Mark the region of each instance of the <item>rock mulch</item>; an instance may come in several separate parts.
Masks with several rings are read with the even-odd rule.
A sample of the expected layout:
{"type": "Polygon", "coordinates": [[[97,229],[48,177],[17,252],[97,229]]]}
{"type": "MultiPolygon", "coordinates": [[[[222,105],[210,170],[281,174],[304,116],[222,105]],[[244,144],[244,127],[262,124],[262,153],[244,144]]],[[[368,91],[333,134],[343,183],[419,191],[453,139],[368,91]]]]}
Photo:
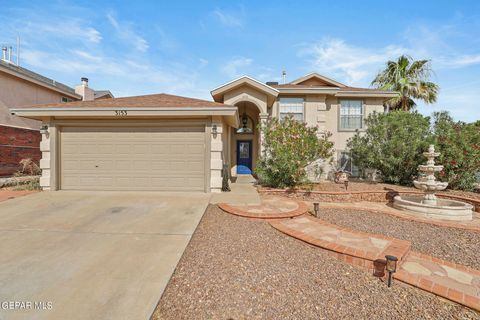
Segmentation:
{"type": "Polygon", "coordinates": [[[417,289],[397,283],[391,288],[367,273],[328,256],[323,250],[287,236],[275,230],[264,221],[256,221],[227,214],[212,205],[204,216],[167,287],[153,315],[153,319],[356,319],[480,319],[480,314],[470,309],[446,301],[417,289]]]}
{"type": "Polygon", "coordinates": [[[438,258],[468,266],[480,270],[480,233],[478,232],[438,226],[398,218],[387,214],[346,209],[323,209],[318,217],[325,221],[345,227],[365,232],[377,234],[382,234],[387,236],[412,242],[412,250],[418,251],[438,258]]]}

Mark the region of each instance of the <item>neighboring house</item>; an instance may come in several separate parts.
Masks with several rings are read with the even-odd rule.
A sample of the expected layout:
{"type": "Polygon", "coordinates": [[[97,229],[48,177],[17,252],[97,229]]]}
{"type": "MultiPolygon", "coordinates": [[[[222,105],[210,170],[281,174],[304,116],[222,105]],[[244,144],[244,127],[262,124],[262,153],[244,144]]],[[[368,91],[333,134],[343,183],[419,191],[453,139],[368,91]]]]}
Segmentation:
{"type": "Polygon", "coordinates": [[[346,149],[346,140],[358,130],[364,130],[364,119],[371,111],[383,112],[383,103],[396,93],[370,89],[352,88],[317,74],[311,74],[287,84],[263,83],[248,77],[242,77],[214,89],[211,93],[215,102],[161,94],[90,101],[59,103],[36,106],[19,107],[12,110],[16,115],[42,121],[49,127],[43,134],[41,143],[43,154],[40,164],[43,171],[40,183],[45,190],[147,190],[220,192],[222,183],[222,165],[228,164],[233,175],[249,173],[255,170],[255,160],[262,150],[262,138],[257,125],[266,122],[271,117],[283,117],[289,114],[309,125],[318,125],[322,131],[330,131],[339,155],[346,149]]]}
{"type": "Polygon", "coordinates": [[[10,108],[25,105],[78,101],[84,99],[97,99],[97,94],[101,99],[114,97],[109,91],[94,91],[88,87],[88,80],[84,81],[75,89],[19,66],[6,59],[0,61],[0,176],[11,175],[19,169],[19,160],[29,157],[38,163],[41,157],[39,146],[41,138],[40,132],[41,122],[36,120],[21,118],[10,114],[10,108]]]}

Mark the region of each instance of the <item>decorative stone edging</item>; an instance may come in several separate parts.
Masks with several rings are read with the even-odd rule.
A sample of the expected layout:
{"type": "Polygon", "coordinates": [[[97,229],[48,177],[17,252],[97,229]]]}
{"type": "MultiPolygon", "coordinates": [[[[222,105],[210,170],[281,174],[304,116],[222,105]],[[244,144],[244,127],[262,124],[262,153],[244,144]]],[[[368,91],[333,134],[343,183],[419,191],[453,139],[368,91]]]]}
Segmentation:
{"type": "MultiPolygon", "coordinates": [[[[415,191],[394,191],[396,190],[378,191],[374,190],[368,191],[353,191],[349,192],[335,191],[318,191],[298,190],[278,189],[274,189],[258,187],[257,190],[261,195],[285,195],[291,198],[306,200],[316,200],[326,202],[358,202],[362,201],[379,202],[392,201],[395,196],[400,194],[411,195],[423,195],[423,192],[415,191]]],[[[474,206],[474,211],[479,212],[480,214],[480,200],[473,199],[461,196],[438,193],[437,197],[463,201],[468,203],[474,206]]]]}
{"type": "Polygon", "coordinates": [[[290,218],[302,215],[308,212],[308,206],[302,201],[297,201],[298,207],[292,211],[284,212],[279,211],[275,212],[263,213],[254,213],[242,210],[236,206],[225,203],[219,203],[218,206],[224,211],[231,214],[243,217],[257,219],[281,219],[290,218]]]}
{"type": "MultiPolygon", "coordinates": [[[[468,294],[424,278],[421,275],[411,274],[401,269],[394,274],[394,278],[400,281],[434,294],[456,302],[471,308],[480,312],[480,295],[474,296],[468,294]]],[[[455,269],[480,277],[480,271],[469,267],[434,257],[414,251],[410,251],[406,259],[404,260],[408,260],[408,256],[416,257],[455,269]]]]}
{"type": "Polygon", "coordinates": [[[442,227],[446,227],[459,229],[472,231],[476,231],[480,232],[480,226],[474,226],[461,224],[445,220],[446,221],[441,221],[424,218],[406,214],[399,212],[398,213],[390,210],[363,208],[354,207],[346,205],[325,205],[321,204],[321,209],[339,209],[356,210],[361,211],[378,213],[387,214],[403,219],[416,222],[430,224],[442,227]]]}
{"type": "Polygon", "coordinates": [[[455,263],[410,250],[411,242],[388,237],[382,235],[372,234],[346,228],[328,223],[324,221],[310,216],[305,216],[314,223],[319,223],[323,225],[332,226],[339,230],[347,231],[362,236],[372,237],[384,239],[391,241],[391,246],[386,248],[382,253],[376,256],[372,256],[368,251],[349,248],[334,242],[330,242],[316,238],[302,232],[283,225],[281,220],[270,221],[270,225],[281,232],[285,234],[325,250],[327,254],[349,264],[364,270],[373,271],[374,276],[385,277],[385,261],[380,259],[380,255],[388,253],[397,256],[399,259],[397,271],[394,275],[395,279],[434,294],[448,299],[466,306],[478,311],[480,311],[480,297],[471,295],[466,293],[433,281],[416,274],[411,274],[401,268],[402,263],[408,261],[409,257],[416,257],[442,265],[480,277],[480,271],[455,263]]]}

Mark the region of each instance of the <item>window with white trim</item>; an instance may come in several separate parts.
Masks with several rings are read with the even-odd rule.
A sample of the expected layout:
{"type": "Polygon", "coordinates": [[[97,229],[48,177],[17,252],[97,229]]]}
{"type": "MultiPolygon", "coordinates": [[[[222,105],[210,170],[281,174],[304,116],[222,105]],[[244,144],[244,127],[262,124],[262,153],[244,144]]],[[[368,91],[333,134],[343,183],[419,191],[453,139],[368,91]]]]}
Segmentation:
{"type": "Polygon", "coordinates": [[[359,129],[363,128],[363,102],[360,100],[340,100],[340,129],[348,130],[352,130],[359,129]]]}
{"type": "Polygon", "coordinates": [[[294,120],[300,121],[304,121],[304,98],[279,98],[279,118],[282,119],[288,116],[292,116],[294,120]]]}

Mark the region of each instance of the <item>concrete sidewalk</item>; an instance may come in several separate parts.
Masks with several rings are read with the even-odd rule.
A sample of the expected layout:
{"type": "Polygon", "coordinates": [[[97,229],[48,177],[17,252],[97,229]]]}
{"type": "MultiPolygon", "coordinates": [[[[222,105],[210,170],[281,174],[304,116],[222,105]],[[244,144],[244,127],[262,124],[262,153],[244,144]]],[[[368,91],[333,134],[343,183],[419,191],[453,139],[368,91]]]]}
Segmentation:
{"type": "Polygon", "coordinates": [[[256,204],[260,204],[261,200],[259,195],[254,186],[257,181],[250,175],[239,175],[234,183],[230,183],[231,192],[213,193],[209,203],[215,204],[220,203],[224,203],[240,205],[256,204]]]}

